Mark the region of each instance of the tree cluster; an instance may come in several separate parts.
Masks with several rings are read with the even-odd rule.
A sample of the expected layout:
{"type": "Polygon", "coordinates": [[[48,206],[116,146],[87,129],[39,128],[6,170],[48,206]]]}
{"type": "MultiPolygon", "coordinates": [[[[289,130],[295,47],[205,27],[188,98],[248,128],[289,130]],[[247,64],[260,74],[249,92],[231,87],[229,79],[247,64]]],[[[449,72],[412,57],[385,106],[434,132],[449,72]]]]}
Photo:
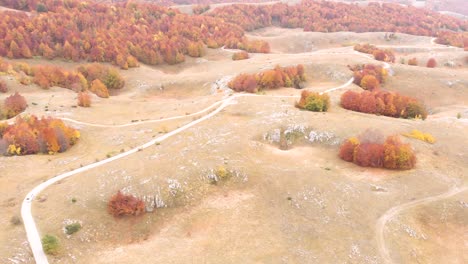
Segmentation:
{"type": "Polygon", "coordinates": [[[358,44],[354,46],[354,50],[364,53],[370,54],[374,56],[374,59],[381,61],[388,62],[395,62],[395,56],[393,51],[388,49],[383,50],[376,47],[376,46],[366,43],[364,44],[358,44]]]}
{"type": "Polygon", "coordinates": [[[13,117],[24,111],[27,107],[27,102],[25,98],[17,92],[14,94],[9,96],[4,100],[3,105],[0,105],[0,120],[3,119],[8,119],[13,117]]]}
{"type": "Polygon", "coordinates": [[[145,213],[145,203],[141,200],[132,195],[128,194],[128,195],[124,194],[120,191],[119,191],[111,197],[108,203],[107,207],[109,214],[115,217],[130,216],[130,215],[137,216],[145,213]]]}
{"type": "MultiPolygon", "coordinates": [[[[449,45],[457,47],[464,48],[465,51],[468,51],[468,32],[459,32],[445,31],[441,31],[437,33],[437,37],[436,42],[443,45],[449,45]]],[[[467,30],[465,27],[465,31],[467,30]]]]}
{"type": "Polygon", "coordinates": [[[370,90],[371,91],[380,88],[381,84],[385,83],[387,78],[388,74],[387,70],[381,66],[376,65],[372,64],[366,64],[362,65],[355,65],[348,68],[353,71],[354,83],[366,90],[370,90]]]}
{"type": "MultiPolygon", "coordinates": [[[[269,45],[263,41],[249,41],[244,35],[243,29],[236,25],[225,22],[221,19],[208,16],[193,16],[181,13],[177,10],[148,3],[139,3],[132,1],[121,3],[107,4],[90,1],[69,0],[65,1],[46,0],[42,2],[48,11],[29,16],[23,13],[13,12],[2,12],[2,23],[0,23],[0,56],[7,56],[11,58],[30,58],[34,56],[42,56],[49,59],[60,58],[76,61],[86,60],[93,62],[110,62],[124,69],[138,66],[137,61],[152,65],[165,63],[172,64],[183,62],[186,56],[200,57],[205,46],[216,48],[223,46],[234,48],[244,49],[250,52],[269,52],[269,45]]],[[[2,4],[20,9],[33,8],[38,5],[29,0],[13,1],[28,3],[25,7],[8,0],[2,0],[2,4]]]]}
{"type": "Polygon", "coordinates": [[[55,86],[70,89],[76,92],[79,92],[88,90],[103,98],[109,97],[109,89],[120,89],[124,87],[125,81],[116,68],[97,63],[87,64],[79,66],[76,70],[66,70],[57,66],[47,65],[38,65],[32,67],[26,63],[21,62],[12,64],[7,63],[0,60],[0,71],[14,75],[20,83],[27,85],[32,82],[45,89],[55,86]]]}
{"type": "Polygon", "coordinates": [[[402,170],[406,170],[414,168],[416,161],[416,157],[410,145],[402,143],[398,136],[388,136],[384,143],[377,142],[363,138],[358,138],[354,137],[347,140],[341,145],[339,152],[339,157],[346,161],[355,163],[357,165],[364,167],[371,167],[402,170]]]}
{"type": "Polygon", "coordinates": [[[268,70],[255,74],[241,74],[237,76],[231,81],[228,84],[229,87],[235,91],[239,92],[244,91],[251,93],[254,93],[262,89],[271,89],[283,87],[294,87],[299,88],[301,87],[301,83],[305,81],[306,79],[303,65],[300,64],[296,66],[284,67],[276,66],[274,69],[268,70]]]}
{"type": "Polygon", "coordinates": [[[0,153],[6,155],[24,155],[40,153],[49,154],[53,154],[66,151],[77,142],[80,136],[79,131],[65,125],[62,120],[48,117],[40,119],[32,115],[27,117],[17,117],[14,124],[8,125],[0,125],[0,153]]]}
{"type": "Polygon", "coordinates": [[[328,95],[326,94],[320,94],[316,92],[312,92],[306,90],[302,91],[300,100],[294,105],[298,108],[316,112],[327,112],[330,106],[330,99],[328,95]]]}
{"type": "Polygon", "coordinates": [[[364,91],[360,93],[352,91],[346,91],[341,97],[341,106],[346,109],[366,113],[381,115],[398,118],[418,118],[425,119],[427,116],[427,112],[422,103],[415,99],[410,97],[391,92],[379,90],[372,91],[364,91]]]}
{"type": "Polygon", "coordinates": [[[238,24],[247,31],[270,26],[279,26],[289,28],[302,28],[306,31],[327,32],[349,31],[356,32],[396,32],[427,36],[436,36],[438,32],[446,29],[453,31],[464,31],[468,29],[468,22],[445,15],[411,6],[402,6],[397,4],[383,3],[370,3],[364,6],[337,2],[305,0],[295,5],[289,5],[285,3],[279,3],[272,5],[231,5],[215,9],[209,15],[222,18],[229,22],[238,24]]]}

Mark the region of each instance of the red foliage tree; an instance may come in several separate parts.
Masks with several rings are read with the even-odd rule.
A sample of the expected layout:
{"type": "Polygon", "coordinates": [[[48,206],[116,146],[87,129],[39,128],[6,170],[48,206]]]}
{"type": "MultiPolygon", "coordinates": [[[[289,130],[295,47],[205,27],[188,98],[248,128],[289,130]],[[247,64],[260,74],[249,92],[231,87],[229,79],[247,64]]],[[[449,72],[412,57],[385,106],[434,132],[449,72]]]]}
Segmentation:
{"type": "Polygon", "coordinates": [[[132,195],[126,195],[121,193],[123,192],[119,191],[109,199],[107,208],[109,213],[115,217],[128,216],[132,215],[137,216],[143,214],[145,211],[145,205],[142,200],[137,198],[132,195]]]}
{"type": "Polygon", "coordinates": [[[0,93],[5,93],[9,90],[8,89],[6,82],[4,80],[0,79],[0,93]]]}
{"type": "Polygon", "coordinates": [[[437,63],[435,59],[434,58],[430,58],[427,62],[426,66],[429,68],[435,68],[437,65],[437,63]]]}
{"type": "Polygon", "coordinates": [[[360,85],[363,89],[372,91],[372,90],[381,88],[380,87],[380,83],[378,79],[375,76],[371,75],[364,75],[361,80],[360,85]]]}
{"type": "Polygon", "coordinates": [[[108,98],[109,96],[109,92],[106,86],[98,79],[97,79],[93,81],[92,81],[89,91],[93,92],[93,93],[102,98],[108,98]]]}
{"type": "Polygon", "coordinates": [[[89,93],[85,92],[79,92],[78,95],[78,106],[85,107],[90,107],[91,105],[91,97],[89,93]]]}
{"type": "Polygon", "coordinates": [[[354,160],[354,151],[359,142],[357,138],[350,138],[343,143],[340,148],[339,155],[340,158],[346,161],[351,162],[354,160]]]}
{"type": "Polygon", "coordinates": [[[6,98],[3,105],[3,109],[4,115],[7,119],[15,116],[24,111],[27,107],[27,103],[25,98],[17,92],[14,92],[16,93],[6,98]]]}

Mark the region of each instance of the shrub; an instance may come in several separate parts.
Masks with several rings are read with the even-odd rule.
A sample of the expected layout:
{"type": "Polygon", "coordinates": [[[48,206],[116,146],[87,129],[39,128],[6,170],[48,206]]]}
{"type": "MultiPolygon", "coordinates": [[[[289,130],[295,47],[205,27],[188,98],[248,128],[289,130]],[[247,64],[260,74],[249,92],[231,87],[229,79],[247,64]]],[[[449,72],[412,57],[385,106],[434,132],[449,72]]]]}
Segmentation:
{"type": "Polygon", "coordinates": [[[404,170],[413,168],[416,162],[416,158],[411,147],[407,144],[403,144],[397,136],[389,136],[386,140],[384,144],[370,140],[351,138],[346,141],[340,146],[339,157],[345,161],[352,162],[360,166],[367,167],[372,167],[404,170]]]}
{"type": "Polygon", "coordinates": [[[330,106],[330,99],[328,95],[326,94],[320,94],[315,92],[303,91],[302,92],[300,101],[296,103],[296,107],[300,108],[301,109],[305,109],[310,111],[321,112],[327,112],[330,106]]]}
{"type": "Polygon", "coordinates": [[[365,75],[361,80],[360,85],[363,89],[368,90],[380,89],[380,83],[378,79],[375,76],[371,75],[365,75]]]}
{"type": "Polygon", "coordinates": [[[248,53],[244,51],[239,51],[241,52],[237,52],[233,53],[232,58],[232,60],[241,60],[248,59],[249,57],[249,53],[248,53]]]}
{"type": "Polygon", "coordinates": [[[434,58],[430,58],[427,62],[426,66],[429,68],[435,68],[437,65],[437,63],[435,59],[434,58]]]}
{"type": "Polygon", "coordinates": [[[189,56],[194,57],[199,57],[203,56],[204,52],[204,46],[202,42],[190,42],[187,48],[187,52],[189,56]]]}
{"type": "Polygon", "coordinates": [[[402,144],[398,136],[389,136],[384,144],[384,168],[393,169],[404,169],[402,170],[410,169],[414,167],[416,162],[416,158],[409,144],[402,144]]]}
{"type": "Polygon", "coordinates": [[[102,98],[108,98],[109,96],[109,92],[107,88],[99,79],[95,79],[95,80],[91,82],[91,86],[90,86],[89,90],[98,96],[102,98]]]}
{"type": "Polygon", "coordinates": [[[3,109],[4,115],[7,119],[15,116],[22,112],[27,108],[27,104],[26,99],[17,92],[16,93],[6,98],[4,102],[3,109]]]}
{"type": "Polygon", "coordinates": [[[79,92],[78,95],[78,106],[85,107],[90,107],[91,105],[91,95],[89,93],[85,92],[79,92]]]}
{"type": "Polygon", "coordinates": [[[4,80],[0,79],[0,93],[5,93],[9,90],[8,89],[6,82],[4,80]]]}
{"type": "Polygon", "coordinates": [[[416,58],[412,58],[408,60],[408,65],[415,66],[419,65],[418,64],[418,62],[416,58]]]}
{"type": "Polygon", "coordinates": [[[130,215],[137,216],[143,214],[145,211],[145,205],[143,201],[137,198],[132,195],[123,195],[119,190],[116,194],[111,197],[108,203],[108,212],[115,217],[127,216],[130,215]]]}
{"type": "Polygon", "coordinates": [[[80,223],[71,223],[73,224],[66,225],[65,228],[65,233],[69,235],[71,235],[79,231],[81,228],[82,227],[80,223]]]}
{"type": "Polygon", "coordinates": [[[22,223],[21,218],[15,215],[16,216],[14,216],[10,219],[10,223],[16,226],[16,225],[20,225],[22,223]]]}
{"type": "Polygon", "coordinates": [[[350,138],[343,143],[340,148],[339,155],[340,158],[346,161],[351,162],[354,160],[354,151],[357,146],[358,144],[359,146],[359,141],[357,138],[353,137],[354,138],[350,138]]]}
{"type": "Polygon", "coordinates": [[[43,249],[46,254],[55,255],[58,253],[59,246],[59,242],[56,236],[46,234],[41,240],[43,249]]]}
{"type": "Polygon", "coordinates": [[[412,130],[411,133],[404,133],[403,135],[407,137],[413,138],[433,144],[437,140],[429,133],[424,133],[420,131],[415,129],[416,130],[412,130]]]}
{"type": "Polygon", "coordinates": [[[196,14],[201,14],[205,12],[210,9],[210,6],[207,4],[201,4],[194,6],[192,9],[193,13],[196,14]]]}
{"type": "Polygon", "coordinates": [[[39,13],[43,13],[48,11],[47,7],[42,3],[38,3],[36,9],[37,12],[39,13]]]}

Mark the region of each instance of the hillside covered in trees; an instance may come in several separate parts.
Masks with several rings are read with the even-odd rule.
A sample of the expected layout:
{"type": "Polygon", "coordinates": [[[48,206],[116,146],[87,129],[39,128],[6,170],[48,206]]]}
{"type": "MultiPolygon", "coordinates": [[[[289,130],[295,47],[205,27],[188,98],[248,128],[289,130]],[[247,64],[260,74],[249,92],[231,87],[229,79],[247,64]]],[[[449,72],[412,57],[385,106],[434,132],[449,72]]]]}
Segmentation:
{"type": "Polygon", "coordinates": [[[0,27],[0,56],[6,56],[10,58],[30,58],[34,56],[42,56],[49,59],[60,58],[76,61],[84,60],[96,62],[111,62],[123,68],[127,68],[135,58],[146,64],[155,65],[163,63],[173,64],[185,61],[185,55],[193,57],[199,57],[203,55],[205,46],[216,48],[223,46],[242,49],[252,52],[269,52],[269,45],[262,41],[250,41],[245,38],[243,29],[237,26],[223,21],[222,19],[204,16],[192,16],[183,14],[176,10],[152,4],[120,3],[112,5],[77,0],[61,1],[46,0],[42,3],[33,0],[27,1],[17,1],[1,0],[0,4],[19,9],[33,10],[33,13],[3,12],[0,27]],[[19,3],[27,3],[20,7],[19,3]]]}
{"type": "Polygon", "coordinates": [[[302,28],[306,31],[327,32],[349,31],[356,32],[398,32],[416,35],[441,37],[440,43],[463,47],[463,37],[468,38],[466,34],[458,32],[468,30],[468,22],[459,19],[411,6],[407,7],[394,4],[371,3],[367,6],[360,6],[353,4],[349,4],[333,2],[318,2],[310,0],[306,0],[296,5],[290,5],[279,3],[272,5],[231,5],[215,9],[210,15],[221,18],[229,22],[235,22],[248,31],[269,26],[279,26],[287,28],[302,28]],[[453,32],[449,34],[443,32],[453,32]]]}

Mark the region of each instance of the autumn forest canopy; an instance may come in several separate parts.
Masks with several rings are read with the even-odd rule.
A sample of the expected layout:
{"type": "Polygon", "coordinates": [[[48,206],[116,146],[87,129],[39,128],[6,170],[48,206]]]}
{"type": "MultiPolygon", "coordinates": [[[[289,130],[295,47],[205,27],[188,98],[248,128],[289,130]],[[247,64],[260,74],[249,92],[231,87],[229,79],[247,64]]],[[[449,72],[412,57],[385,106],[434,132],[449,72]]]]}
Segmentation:
{"type": "Polygon", "coordinates": [[[91,1],[21,0],[23,1],[0,0],[0,5],[32,12],[26,13],[3,11],[0,26],[0,56],[12,58],[30,58],[34,56],[42,56],[49,59],[58,58],[75,61],[110,62],[124,69],[137,66],[136,60],[146,64],[155,65],[164,63],[173,64],[185,61],[186,56],[195,57],[203,56],[206,48],[217,48],[222,47],[242,49],[251,52],[269,53],[270,48],[267,42],[250,40],[244,36],[244,30],[248,31],[273,25],[289,28],[302,28],[306,31],[331,32],[343,31],[366,32],[380,31],[405,33],[428,36],[441,36],[440,43],[462,46],[467,33],[458,33],[468,28],[468,22],[433,12],[412,7],[403,7],[398,5],[372,3],[365,7],[340,3],[304,1],[296,5],[289,5],[280,3],[272,5],[233,5],[217,8],[206,15],[188,15],[166,6],[128,1],[119,1],[113,4],[96,3],[91,1]]]}

